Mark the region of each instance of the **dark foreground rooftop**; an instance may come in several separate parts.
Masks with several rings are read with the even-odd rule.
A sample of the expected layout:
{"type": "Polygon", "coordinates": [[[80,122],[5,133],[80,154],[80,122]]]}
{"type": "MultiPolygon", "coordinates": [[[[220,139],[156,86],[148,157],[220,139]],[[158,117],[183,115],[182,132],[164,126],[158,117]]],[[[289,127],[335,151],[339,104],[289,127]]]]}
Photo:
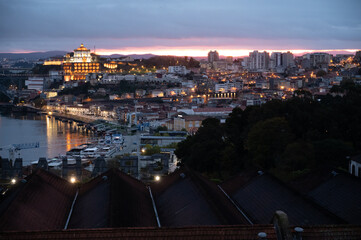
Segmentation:
{"type": "Polygon", "coordinates": [[[262,224],[270,223],[269,222],[275,211],[280,210],[284,211],[288,216],[291,224],[307,225],[312,224],[335,224],[346,223],[346,222],[299,194],[271,175],[266,174],[254,175],[245,176],[241,175],[232,179],[224,184],[224,188],[237,203],[242,210],[252,219],[253,223],[262,224]]]}
{"type": "Polygon", "coordinates": [[[164,178],[159,182],[155,183],[150,186],[155,197],[155,202],[158,210],[160,221],[162,226],[181,226],[204,225],[221,225],[244,224],[250,224],[232,204],[215,184],[209,181],[200,175],[187,169],[181,169],[164,178]]]}
{"type": "MultiPolygon", "coordinates": [[[[293,225],[304,228],[302,235],[304,240],[311,239],[361,239],[361,225],[330,225],[340,219],[344,220],[345,216],[337,215],[336,209],[343,203],[350,204],[339,210],[353,217],[357,216],[352,212],[344,210],[359,207],[358,194],[344,195],[348,200],[355,196],[356,202],[342,201],[342,193],[349,190],[345,185],[352,185],[355,179],[340,175],[335,175],[308,193],[313,199],[306,198],[267,174],[239,176],[223,184],[223,188],[209,181],[199,174],[187,169],[181,169],[149,186],[117,170],[110,170],[82,185],[73,184],[55,175],[43,170],[37,171],[22,181],[0,198],[0,239],[201,239],[258,239],[258,233],[265,232],[268,239],[289,240],[296,237],[294,227],[289,227],[289,219],[293,225]],[[327,206],[327,198],[328,194],[331,198],[327,206]],[[329,194],[330,190],[336,193],[329,194]]],[[[359,209],[354,209],[357,215],[359,209]]]]}
{"type": "MultiPolygon", "coordinates": [[[[234,240],[259,240],[258,234],[261,232],[267,233],[267,240],[284,240],[288,239],[277,235],[274,225],[260,225],[248,226],[244,225],[226,226],[200,226],[173,228],[123,228],[101,229],[82,229],[70,230],[19,232],[4,232],[0,233],[0,239],[16,239],[20,240],[41,239],[85,239],[89,240],[98,239],[113,239],[132,240],[153,239],[176,240],[234,240]]],[[[361,227],[349,225],[327,225],[323,226],[316,226],[310,227],[304,226],[302,236],[304,240],[359,240],[361,235],[361,227]]],[[[291,240],[295,236],[294,227],[289,227],[291,240]]]]}
{"type": "Polygon", "coordinates": [[[66,221],[76,191],[76,187],[67,181],[48,172],[39,169],[17,186],[17,189],[4,199],[0,204],[0,209],[3,209],[0,219],[0,231],[11,230],[19,231],[28,230],[47,230],[62,229],[66,221]]]}

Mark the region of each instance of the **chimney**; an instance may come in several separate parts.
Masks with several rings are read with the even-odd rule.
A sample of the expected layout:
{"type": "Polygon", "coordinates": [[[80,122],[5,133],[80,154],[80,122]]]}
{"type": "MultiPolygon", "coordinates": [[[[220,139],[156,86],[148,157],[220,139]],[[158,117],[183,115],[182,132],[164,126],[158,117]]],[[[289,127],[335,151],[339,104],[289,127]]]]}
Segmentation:
{"type": "Polygon", "coordinates": [[[22,174],[23,160],[22,158],[16,158],[14,163],[13,172],[13,176],[20,178],[22,178],[22,174]]]}
{"type": "Polygon", "coordinates": [[[272,220],[273,225],[274,225],[277,237],[278,240],[292,240],[292,237],[290,231],[289,222],[287,214],[285,212],[278,210],[277,210],[274,215],[273,219],[272,220]]]}
{"type": "Polygon", "coordinates": [[[76,157],[76,174],[79,180],[80,178],[81,180],[82,174],[82,168],[81,159],[80,157],[76,157]]]}
{"type": "Polygon", "coordinates": [[[258,239],[261,240],[267,240],[267,234],[264,232],[259,232],[258,235],[258,239]]]}
{"type": "Polygon", "coordinates": [[[295,233],[294,236],[294,240],[302,240],[302,234],[304,230],[303,228],[299,227],[295,227],[294,229],[295,233]]]}
{"type": "Polygon", "coordinates": [[[46,159],[47,158],[39,158],[38,165],[37,163],[37,168],[42,168],[40,169],[48,170],[48,163],[46,159]]]}

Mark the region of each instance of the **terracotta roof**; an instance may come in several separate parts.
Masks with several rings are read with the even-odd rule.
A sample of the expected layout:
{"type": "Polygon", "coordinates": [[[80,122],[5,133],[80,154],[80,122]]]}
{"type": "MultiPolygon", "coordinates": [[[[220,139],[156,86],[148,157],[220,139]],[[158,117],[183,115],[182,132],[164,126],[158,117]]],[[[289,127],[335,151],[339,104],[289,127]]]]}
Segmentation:
{"type": "Polygon", "coordinates": [[[260,232],[267,232],[267,240],[276,240],[276,234],[273,225],[266,225],[248,226],[243,225],[239,226],[202,226],[192,227],[170,228],[124,228],[102,229],[83,229],[59,231],[26,232],[4,232],[0,233],[0,238],[5,239],[67,239],[85,239],[89,240],[96,239],[120,239],[124,240],[139,239],[158,239],[181,240],[195,239],[198,240],[211,240],[215,239],[220,240],[255,240],[259,239],[257,235],[260,232]]]}
{"type": "Polygon", "coordinates": [[[187,121],[202,121],[206,119],[208,117],[197,115],[184,115],[181,117],[187,121]]]}
{"type": "Polygon", "coordinates": [[[65,180],[55,175],[43,170],[39,169],[34,174],[30,175],[21,190],[11,202],[8,206],[6,211],[0,216],[0,230],[46,230],[63,229],[76,191],[76,187],[65,180]]]}
{"type": "MultiPolygon", "coordinates": [[[[303,239],[312,240],[336,240],[334,239],[341,240],[357,240],[361,239],[361,225],[319,225],[317,226],[311,226],[303,227],[304,231],[302,234],[303,239]]],[[[293,232],[295,231],[290,231],[293,232]]]]}
{"type": "MultiPolygon", "coordinates": [[[[17,232],[0,232],[0,239],[9,239],[25,240],[34,239],[38,240],[45,239],[85,239],[89,240],[98,239],[113,239],[132,240],[153,239],[176,240],[227,240],[259,240],[257,234],[264,231],[267,235],[267,240],[277,240],[275,229],[273,225],[234,225],[232,226],[200,226],[173,228],[119,228],[97,229],[83,229],[69,230],[47,231],[17,232]]],[[[321,226],[301,226],[304,230],[302,234],[303,239],[312,240],[359,240],[361,235],[361,225],[323,225],[321,226]]],[[[294,227],[290,227],[291,234],[294,234],[294,227]]]]}
{"type": "Polygon", "coordinates": [[[196,108],[192,110],[195,112],[232,112],[233,108],[196,108]]]}

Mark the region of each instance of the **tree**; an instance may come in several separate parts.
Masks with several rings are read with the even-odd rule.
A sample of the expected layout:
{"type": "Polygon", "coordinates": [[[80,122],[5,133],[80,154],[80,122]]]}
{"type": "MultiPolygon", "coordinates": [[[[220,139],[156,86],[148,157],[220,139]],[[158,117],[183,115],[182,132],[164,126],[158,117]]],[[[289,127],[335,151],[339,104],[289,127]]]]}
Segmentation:
{"type": "Polygon", "coordinates": [[[169,129],[165,126],[158,126],[155,131],[155,132],[159,133],[161,131],[166,131],[169,129]]]}
{"type": "Polygon", "coordinates": [[[316,166],[314,148],[312,144],[307,142],[301,141],[296,141],[298,142],[293,142],[287,145],[287,146],[282,156],[280,161],[276,164],[279,169],[283,169],[287,171],[294,171],[308,169],[312,169],[316,166]]]}
{"type": "Polygon", "coordinates": [[[269,169],[276,166],[276,162],[280,159],[282,153],[287,145],[293,138],[287,121],[283,118],[276,117],[259,122],[253,126],[249,132],[247,139],[246,146],[250,153],[252,157],[252,161],[255,166],[265,169],[269,169]]]}
{"type": "Polygon", "coordinates": [[[186,140],[178,144],[175,154],[181,159],[182,163],[195,170],[200,172],[205,173],[210,176],[216,176],[222,179],[222,152],[224,149],[225,145],[223,133],[223,129],[220,124],[220,120],[213,118],[208,118],[203,121],[202,125],[194,136],[188,136],[186,140]]]}
{"type": "Polygon", "coordinates": [[[5,93],[0,92],[0,102],[4,102],[8,103],[10,100],[10,98],[4,94],[5,93]]]}
{"type": "Polygon", "coordinates": [[[37,108],[41,108],[45,106],[47,104],[45,99],[43,99],[39,97],[40,98],[36,98],[33,102],[35,107],[37,108]]]}
{"type": "Polygon", "coordinates": [[[346,161],[346,156],[348,156],[353,153],[353,151],[352,144],[349,144],[341,140],[335,139],[325,139],[323,140],[314,142],[315,156],[316,162],[318,166],[328,165],[329,166],[338,167],[342,167],[347,169],[348,163],[347,159],[346,161]]]}
{"type": "Polygon", "coordinates": [[[150,156],[154,154],[160,153],[160,146],[154,145],[156,146],[154,146],[147,144],[142,150],[142,155],[150,156]],[[143,150],[144,148],[144,152],[143,150]]]}

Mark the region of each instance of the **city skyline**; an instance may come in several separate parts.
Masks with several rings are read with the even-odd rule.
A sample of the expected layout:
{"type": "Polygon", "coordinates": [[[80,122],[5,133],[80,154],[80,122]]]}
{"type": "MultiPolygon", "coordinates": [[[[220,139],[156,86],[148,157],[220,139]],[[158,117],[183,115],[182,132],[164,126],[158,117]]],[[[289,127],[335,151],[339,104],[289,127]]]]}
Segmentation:
{"type": "MultiPolygon", "coordinates": [[[[162,49],[153,51],[147,49],[135,51],[130,50],[108,49],[104,49],[100,48],[95,50],[95,46],[92,48],[86,45],[90,49],[92,53],[103,56],[109,56],[114,54],[127,55],[137,55],[141,56],[150,54],[162,56],[186,56],[200,58],[207,58],[208,51],[218,51],[220,57],[225,57],[229,56],[236,57],[248,57],[251,52],[256,51],[263,52],[265,51],[271,54],[274,52],[290,52],[294,54],[294,56],[301,56],[305,54],[312,53],[318,53],[341,54],[354,54],[360,49],[329,49],[325,50],[305,49],[247,49],[219,49],[213,48],[205,49],[199,50],[201,49],[162,49]]],[[[71,52],[75,49],[71,49],[67,50],[60,50],[38,51],[22,51],[4,52],[0,52],[1,53],[10,53],[19,54],[24,53],[49,52],[53,51],[56,52],[58,51],[71,52]]]]}
{"type": "Polygon", "coordinates": [[[209,50],[217,49],[222,56],[245,56],[254,49],[271,51],[293,51],[296,55],[303,52],[336,51],[343,53],[348,52],[352,53],[361,47],[361,18],[357,11],[361,6],[359,1],[348,0],[345,4],[337,1],[305,1],[301,4],[293,2],[273,1],[228,1],[221,4],[214,1],[185,1],[181,3],[161,1],[139,1],[131,3],[127,2],[107,1],[100,3],[93,1],[81,2],[83,1],[66,2],[33,0],[35,1],[0,1],[0,29],[3,33],[0,37],[0,52],[31,52],[59,50],[71,51],[82,42],[91,49],[96,48],[96,52],[102,55],[118,53],[126,55],[133,54],[146,54],[186,56],[206,56],[209,50]]]}

